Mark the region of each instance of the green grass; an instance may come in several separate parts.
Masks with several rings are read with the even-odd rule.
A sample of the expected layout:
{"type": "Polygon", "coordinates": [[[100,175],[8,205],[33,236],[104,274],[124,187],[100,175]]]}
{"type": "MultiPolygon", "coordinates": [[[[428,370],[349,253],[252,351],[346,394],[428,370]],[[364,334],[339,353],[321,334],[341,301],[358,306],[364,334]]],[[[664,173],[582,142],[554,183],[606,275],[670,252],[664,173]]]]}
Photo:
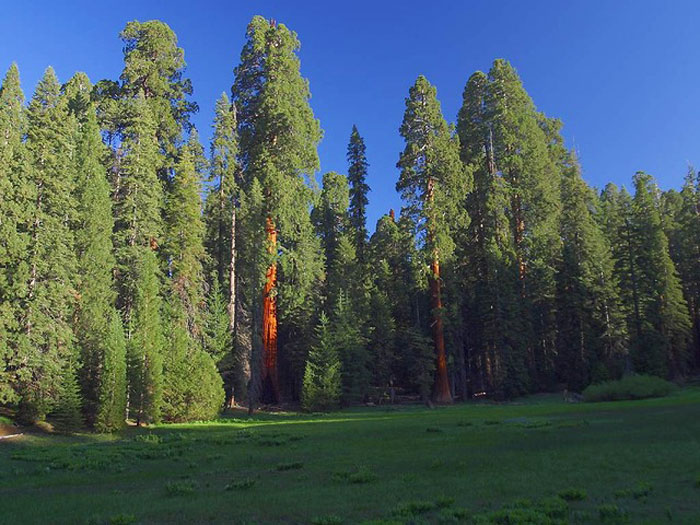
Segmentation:
{"type": "Polygon", "coordinates": [[[633,374],[624,377],[618,380],[608,381],[588,386],[583,392],[584,400],[588,402],[613,401],[623,400],[642,399],[667,396],[677,389],[676,385],[659,377],[633,374]]]}
{"type": "Polygon", "coordinates": [[[326,415],[261,414],[251,419],[224,418],[216,422],[127,430],[118,435],[28,436],[0,443],[0,522],[94,524],[119,523],[435,523],[636,523],[700,523],[700,417],[700,388],[688,388],[663,398],[588,404],[564,404],[559,396],[537,396],[506,404],[473,403],[429,410],[421,407],[351,409],[326,415]]]}

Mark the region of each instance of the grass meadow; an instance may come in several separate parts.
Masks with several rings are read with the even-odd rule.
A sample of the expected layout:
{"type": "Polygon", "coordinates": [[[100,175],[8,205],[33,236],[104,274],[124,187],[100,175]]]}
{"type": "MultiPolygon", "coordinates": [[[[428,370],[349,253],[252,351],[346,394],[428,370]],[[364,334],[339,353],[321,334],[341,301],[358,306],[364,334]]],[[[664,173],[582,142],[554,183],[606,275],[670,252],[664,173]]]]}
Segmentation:
{"type": "Polygon", "coordinates": [[[633,401],[569,404],[557,396],[536,396],[505,404],[471,403],[433,409],[411,406],[350,409],[328,414],[261,414],[250,417],[232,415],[209,423],[130,428],[112,436],[85,434],[67,437],[37,433],[0,441],[0,522],[18,524],[45,523],[87,524],[168,523],[302,523],[317,524],[366,523],[700,523],[700,387],[682,389],[664,398],[633,401]]]}

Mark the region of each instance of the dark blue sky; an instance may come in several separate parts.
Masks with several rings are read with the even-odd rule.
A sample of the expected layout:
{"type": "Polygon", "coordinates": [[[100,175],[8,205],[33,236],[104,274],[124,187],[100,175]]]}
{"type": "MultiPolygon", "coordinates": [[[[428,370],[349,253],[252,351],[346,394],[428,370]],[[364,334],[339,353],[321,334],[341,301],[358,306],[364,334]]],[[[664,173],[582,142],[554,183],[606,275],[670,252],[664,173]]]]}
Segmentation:
{"type": "Polygon", "coordinates": [[[627,185],[636,170],[652,172],[663,188],[680,186],[689,162],[700,164],[700,59],[700,2],[692,1],[440,1],[237,1],[123,0],[119,2],[59,1],[3,2],[0,20],[0,67],[4,71],[13,60],[19,65],[25,92],[28,98],[46,66],[53,65],[63,82],[76,70],[85,71],[93,81],[120,76],[122,53],[118,33],[128,20],[163,19],[173,28],[185,53],[200,112],[194,119],[204,140],[209,137],[214,102],[222,91],[229,91],[247,23],[255,13],[278,20],[299,33],[303,74],[310,80],[313,109],[325,132],[320,148],[322,170],[346,172],[345,149],[354,122],[367,142],[371,184],[369,227],[391,207],[401,207],[394,189],[397,173],[395,164],[403,144],[398,132],[408,88],[420,73],[436,85],[446,119],[454,122],[467,76],[477,69],[486,71],[495,57],[507,58],[517,69],[540,111],[563,119],[566,142],[578,149],[587,181],[599,187],[609,181],[627,185]]]}

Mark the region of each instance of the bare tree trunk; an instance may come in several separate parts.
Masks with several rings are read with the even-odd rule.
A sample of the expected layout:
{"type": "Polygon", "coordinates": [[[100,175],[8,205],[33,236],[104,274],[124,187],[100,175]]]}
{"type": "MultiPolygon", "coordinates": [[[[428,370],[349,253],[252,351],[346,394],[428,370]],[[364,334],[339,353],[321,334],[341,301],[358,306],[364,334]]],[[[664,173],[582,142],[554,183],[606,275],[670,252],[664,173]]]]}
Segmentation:
{"type": "Polygon", "coordinates": [[[433,395],[433,399],[438,403],[452,403],[452,398],[447,368],[442,317],[441,287],[439,263],[436,255],[431,265],[430,289],[431,295],[431,307],[433,319],[432,328],[437,360],[436,377],[433,395]]]}
{"type": "MultiPolygon", "coordinates": [[[[263,308],[262,331],[263,354],[262,383],[262,401],[268,403],[279,403],[279,389],[277,359],[277,335],[278,323],[275,290],[277,279],[277,265],[274,261],[268,269],[266,275],[266,281],[263,293],[263,308]]],[[[269,250],[273,255],[276,251],[277,239],[277,232],[273,221],[269,216],[266,221],[266,228],[269,250]]]]}

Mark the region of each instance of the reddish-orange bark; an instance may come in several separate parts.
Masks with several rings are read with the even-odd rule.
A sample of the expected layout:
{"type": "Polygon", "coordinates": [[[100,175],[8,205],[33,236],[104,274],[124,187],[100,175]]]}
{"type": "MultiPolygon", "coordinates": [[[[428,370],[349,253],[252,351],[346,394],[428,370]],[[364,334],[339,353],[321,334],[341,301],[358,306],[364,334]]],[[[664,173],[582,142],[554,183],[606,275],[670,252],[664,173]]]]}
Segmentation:
{"type": "Polygon", "coordinates": [[[433,394],[434,401],[438,403],[452,403],[452,398],[447,369],[442,313],[440,270],[439,263],[436,256],[431,264],[430,288],[431,296],[431,308],[433,317],[432,330],[436,353],[437,361],[435,382],[433,394]]]}
{"type": "MultiPolygon", "coordinates": [[[[262,331],[263,353],[262,382],[262,401],[269,403],[277,403],[279,399],[279,390],[277,360],[277,338],[278,324],[276,299],[274,291],[277,280],[277,264],[273,261],[266,273],[266,281],[263,293],[263,322],[262,331]]],[[[266,221],[266,228],[269,253],[276,253],[277,233],[274,222],[269,216],[266,221]]]]}

